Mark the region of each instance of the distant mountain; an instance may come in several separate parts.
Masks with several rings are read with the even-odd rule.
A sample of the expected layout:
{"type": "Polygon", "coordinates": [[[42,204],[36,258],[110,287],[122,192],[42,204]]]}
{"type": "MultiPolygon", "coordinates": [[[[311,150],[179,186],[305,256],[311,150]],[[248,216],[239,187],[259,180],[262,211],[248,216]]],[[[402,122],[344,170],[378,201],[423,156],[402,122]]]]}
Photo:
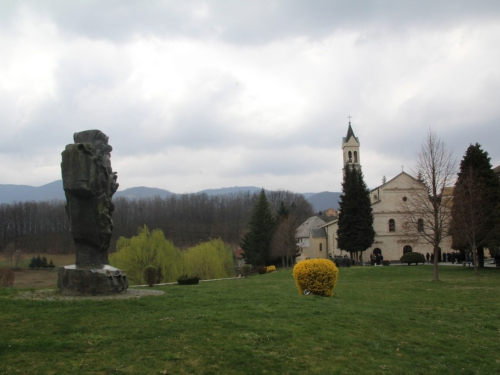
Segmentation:
{"type": "Polygon", "coordinates": [[[135,199],[151,197],[158,196],[165,198],[176,194],[164,189],[144,187],[134,187],[130,188],[123,190],[124,191],[119,190],[115,193],[113,197],[123,197],[129,199],[135,199]]]}
{"type": "Polygon", "coordinates": [[[0,203],[6,203],[30,201],[48,201],[56,199],[64,200],[65,198],[64,191],[62,185],[62,180],[58,180],[39,187],[23,185],[4,185],[0,184],[0,203]]]}
{"type": "Polygon", "coordinates": [[[250,192],[251,194],[256,192],[260,192],[262,188],[260,188],[252,186],[247,186],[241,187],[235,186],[237,187],[232,187],[216,189],[208,189],[200,191],[199,193],[205,193],[210,196],[213,195],[221,195],[237,193],[244,192],[250,192]]]}
{"type": "Polygon", "coordinates": [[[306,198],[313,207],[315,212],[323,211],[329,208],[332,208],[336,210],[339,208],[339,203],[341,192],[330,192],[324,191],[326,192],[317,193],[306,198]]]}
{"type": "Polygon", "coordinates": [[[307,192],[309,193],[302,193],[303,196],[307,199],[312,196],[318,193],[307,192]]]}
{"type": "MultiPolygon", "coordinates": [[[[26,185],[4,185],[0,184],[0,203],[8,203],[30,201],[48,201],[56,199],[64,200],[65,197],[62,185],[62,180],[58,180],[39,187],[35,187],[26,185]]],[[[329,208],[338,209],[338,201],[341,193],[329,192],[322,192],[320,193],[303,193],[304,197],[311,203],[315,212],[323,211],[329,208]]],[[[123,197],[129,199],[136,199],[157,196],[164,198],[177,194],[164,189],[145,187],[134,187],[123,190],[118,190],[113,197],[123,197]]],[[[232,187],[216,189],[208,189],[198,192],[210,195],[223,195],[244,192],[248,191],[252,194],[261,191],[261,188],[253,186],[245,186],[243,187],[232,187]]]]}

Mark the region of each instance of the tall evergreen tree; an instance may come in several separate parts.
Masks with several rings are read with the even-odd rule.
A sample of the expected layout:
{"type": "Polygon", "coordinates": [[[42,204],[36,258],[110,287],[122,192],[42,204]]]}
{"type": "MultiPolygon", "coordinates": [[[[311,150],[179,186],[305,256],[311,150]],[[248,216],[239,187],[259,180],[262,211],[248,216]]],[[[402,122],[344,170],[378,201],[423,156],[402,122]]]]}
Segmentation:
{"type": "Polygon", "coordinates": [[[345,168],[344,180],[342,186],[342,194],[340,198],[339,217],[337,234],[338,248],[351,252],[351,258],[361,252],[358,261],[362,261],[362,252],[369,248],[373,244],[375,237],[375,232],[373,228],[373,217],[369,191],[364,181],[362,172],[355,167],[351,167],[347,164],[345,168]]]}
{"type": "Polygon", "coordinates": [[[262,189],[257,202],[253,206],[251,219],[249,223],[249,232],[246,233],[240,244],[245,253],[244,256],[246,263],[256,266],[266,265],[270,260],[270,247],[272,238],[275,228],[275,219],[272,213],[271,208],[266,196],[264,189],[262,189]]]}
{"type": "Polygon", "coordinates": [[[492,168],[488,153],[482,150],[480,145],[476,143],[468,148],[460,164],[460,169],[453,194],[453,204],[451,212],[452,216],[451,222],[452,248],[464,251],[472,251],[476,259],[475,266],[477,273],[477,265],[484,267],[484,246],[492,247],[498,245],[499,237],[500,183],[492,168]]]}

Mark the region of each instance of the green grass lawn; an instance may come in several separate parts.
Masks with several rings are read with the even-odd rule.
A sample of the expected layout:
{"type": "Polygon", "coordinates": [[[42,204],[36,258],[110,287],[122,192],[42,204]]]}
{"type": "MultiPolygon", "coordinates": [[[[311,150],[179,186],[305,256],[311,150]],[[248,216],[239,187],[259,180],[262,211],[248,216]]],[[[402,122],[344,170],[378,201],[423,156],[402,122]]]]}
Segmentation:
{"type": "Polygon", "coordinates": [[[459,267],[440,267],[441,283],[432,282],[431,266],[393,266],[340,269],[339,279],[333,298],[298,295],[290,269],[244,279],[201,283],[195,286],[174,285],[156,288],[166,291],[164,295],[145,297],[137,300],[73,301],[42,301],[13,299],[18,290],[0,288],[0,374],[28,373],[38,374],[348,374],[500,374],[500,270],[484,269],[476,279],[472,269],[459,267]]]}

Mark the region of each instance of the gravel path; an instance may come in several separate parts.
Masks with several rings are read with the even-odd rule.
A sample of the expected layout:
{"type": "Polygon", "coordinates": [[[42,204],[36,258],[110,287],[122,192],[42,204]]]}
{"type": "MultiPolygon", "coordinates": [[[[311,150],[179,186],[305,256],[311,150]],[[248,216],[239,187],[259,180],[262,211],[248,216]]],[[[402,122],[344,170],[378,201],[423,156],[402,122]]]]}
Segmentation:
{"type": "Polygon", "coordinates": [[[81,300],[107,300],[128,299],[139,298],[149,296],[156,296],[163,295],[165,292],[158,290],[132,289],[128,288],[125,292],[111,295],[91,296],[78,296],[64,295],[59,292],[59,290],[40,290],[17,293],[13,298],[20,299],[43,300],[48,301],[58,301],[81,300]]]}

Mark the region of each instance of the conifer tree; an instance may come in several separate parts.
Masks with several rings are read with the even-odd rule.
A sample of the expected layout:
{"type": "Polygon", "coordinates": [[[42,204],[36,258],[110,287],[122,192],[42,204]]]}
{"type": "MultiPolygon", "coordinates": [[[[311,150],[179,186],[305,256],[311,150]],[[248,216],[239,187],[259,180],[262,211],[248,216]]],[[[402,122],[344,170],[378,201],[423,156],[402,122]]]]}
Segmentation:
{"type": "Polygon", "coordinates": [[[452,248],[464,251],[473,251],[475,268],[477,274],[477,266],[484,267],[484,246],[492,247],[498,244],[500,196],[500,183],[491,166],[488,153],[482,150],[480,145],[476,143],[468,148],[460,164],[460,169],[453,193],[453,203],[451,213],[452,248]]]}
{"type": "Polygon", "coordinates": [[[266,266],[270,259],[270,246],[275,227],[275,219],[273,216],[270,205],[267,199],[264,189],[262,189],[258,199],[254,206],[253,206],[251,219],[249,223],[249,232],[246,233],[240,244],[245,253],[244,256],[246,263],[256,266],[266,266]]]}
{"type": "Polygon", "coordinates": [[[362,252],[369,248],[373,244],[375,237],[375,232],[373,228],[373,217],[369,191],[364,181],[362,172],[355,168],[346,165],[344,179],[342,186],[342,194],[340,198],[339,215],[337,234],[338,248],[351,252],[351,258],[361,252],[358,261],[362,261],[362,252]]]}

